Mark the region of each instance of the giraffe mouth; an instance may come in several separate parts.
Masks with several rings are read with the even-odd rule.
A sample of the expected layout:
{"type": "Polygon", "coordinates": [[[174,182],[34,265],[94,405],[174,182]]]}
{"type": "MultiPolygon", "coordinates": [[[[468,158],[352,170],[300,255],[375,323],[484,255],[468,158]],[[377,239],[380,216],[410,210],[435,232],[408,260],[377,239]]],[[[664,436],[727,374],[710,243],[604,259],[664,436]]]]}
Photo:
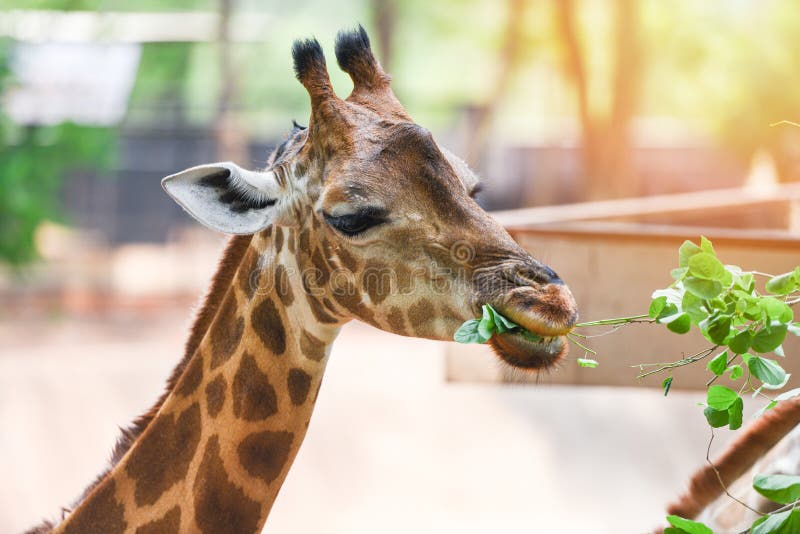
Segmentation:
{"type": "Polygon", "coordinates": [[[578,315],[571,309],[568,315],[564,314],[556,321],[548,320],[536,313],[527,313],[514,308],[499,308],[502,313],[517,324],[520,328],[493,335],[488,342],[495,352],[503,361],[516,368],[527,370],[539,370],[548,368],[557,364],[568,354],[568,345],[566,336],[573,328],[578,315]]]}
{"type": "Polygon", "coordinates": [[[554,366],[566,356],[568,349],[565,336],[545,337],[532,336],[526,330],[515,330],[492,336],[488,342],[495,352],[504,362],[518,369],[531,370],[545,369],[554,366]]]}

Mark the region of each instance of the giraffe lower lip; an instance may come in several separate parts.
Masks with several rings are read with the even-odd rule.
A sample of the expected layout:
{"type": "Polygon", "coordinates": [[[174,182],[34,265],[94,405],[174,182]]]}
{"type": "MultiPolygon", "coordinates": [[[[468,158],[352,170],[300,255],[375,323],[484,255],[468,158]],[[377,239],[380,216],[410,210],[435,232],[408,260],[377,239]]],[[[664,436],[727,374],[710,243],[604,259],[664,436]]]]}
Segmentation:
{"type": "Polygon", "coordinates": [[[522,331],[510,331],[500,334],[496,334],[490,339],[489,343],[501,359],[513,367],[530,370],[543,369],[553,366],[565,356],[567,351],[567,345],[565,336],[545,337],[540,340],[535,340],[522,331]]]}

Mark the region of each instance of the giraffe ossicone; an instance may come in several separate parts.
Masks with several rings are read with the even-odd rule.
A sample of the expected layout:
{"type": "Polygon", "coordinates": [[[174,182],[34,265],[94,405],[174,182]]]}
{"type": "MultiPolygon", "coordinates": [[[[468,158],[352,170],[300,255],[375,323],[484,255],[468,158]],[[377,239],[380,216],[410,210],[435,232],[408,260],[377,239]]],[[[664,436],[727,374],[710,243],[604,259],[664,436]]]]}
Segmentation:
{"type": "Polygon", "coordinates": [[[438,145],[429,132],[413,122],[391,91],[389,78],[371,52],[367,34],[361,27],[337,35],[336,60],[353,80],[353,92],[341,100],[331,86],[322,49],[315,40],[297,41],[292,49],[296,74],[311,98],[311,114],[307,128],[295,125],[287,140],[272,153],[265,171],[246,171],[231,163],[202,165],[165,178],[164,187],[191,215],[207,227],[233,234],[187,342],[185,353],[157,404],[122,433],[109,470],[101,475],[59,525],[43,525],[38,532],[251,532],[259,532],[304,437],[319,390],[330,347],[342,325],[353,318],[401,335],[450,340],[460,325],[488,303],[525,329],[561,340],[559,345],[543,346],[511,331],[491,338],[499,358],[522,369],[540,369],[554,365],[567,352],[563,338],[578,318],[574,299],[560,277],[530,256],[472,198],[478,179],[460,159],[438,145]]]}

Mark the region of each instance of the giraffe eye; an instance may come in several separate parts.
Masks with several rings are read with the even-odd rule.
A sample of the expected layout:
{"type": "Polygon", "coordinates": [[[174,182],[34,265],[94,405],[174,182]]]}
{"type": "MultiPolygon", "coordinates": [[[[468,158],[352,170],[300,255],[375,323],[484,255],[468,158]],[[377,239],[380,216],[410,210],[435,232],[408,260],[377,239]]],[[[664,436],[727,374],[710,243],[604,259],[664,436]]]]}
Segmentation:
{"type": "Polygon", "coordinates": [[[383,223],[387,221],[386,211],[380,208],[363,208],[358,211],[353,213],[336,216],[325,213],[323,215],[328,224],[338,231],[350,237],[355,237],[373,227],[383,223]]]}

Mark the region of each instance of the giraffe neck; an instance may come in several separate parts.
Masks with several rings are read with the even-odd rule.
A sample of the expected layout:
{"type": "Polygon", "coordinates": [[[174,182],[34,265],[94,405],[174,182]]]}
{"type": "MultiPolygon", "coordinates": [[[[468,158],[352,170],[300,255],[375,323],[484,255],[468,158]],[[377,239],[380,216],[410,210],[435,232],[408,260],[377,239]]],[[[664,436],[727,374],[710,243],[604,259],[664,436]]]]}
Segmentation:
{"type": "Polygon", "coordinates": [[[300,270],[293,248],[308,235],[278,228],[255,236],[240,262],[235,277],[225,291],[213,321],[157,413],[130,449],[66,520],[57,527],[55,532],[136,532],[144,526],[172,531],[229,532],[258,532],[263,525],[306,432],[327,361],[328,352],[342,321],[328,316],[326,322],[319,322],[320,304],[308,294],[300,276],[289,275],[300,270]]]}

